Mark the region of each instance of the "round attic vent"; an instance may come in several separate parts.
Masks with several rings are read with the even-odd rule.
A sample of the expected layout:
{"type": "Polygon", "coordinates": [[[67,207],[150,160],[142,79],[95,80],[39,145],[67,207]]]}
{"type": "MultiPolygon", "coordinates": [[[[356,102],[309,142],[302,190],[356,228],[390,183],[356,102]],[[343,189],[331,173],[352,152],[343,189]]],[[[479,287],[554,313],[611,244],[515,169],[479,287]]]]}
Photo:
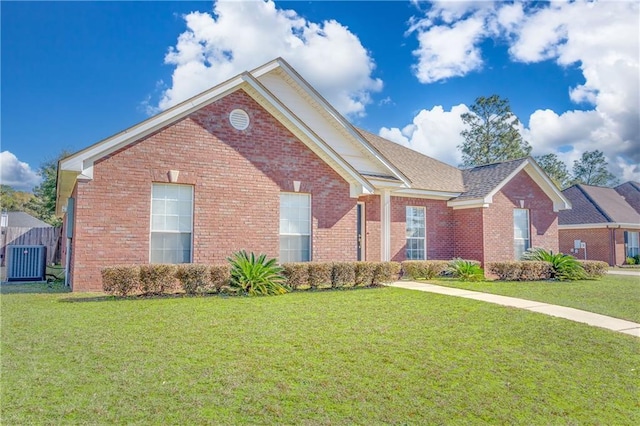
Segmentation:
{"type": "Polygon", "coordinates": [[[231,124],[235,129],[240,130],[246,130],[249,125],[249,116],[244,110],[240,109],[234,109],[229,116],[229,120],[231,124]]]}

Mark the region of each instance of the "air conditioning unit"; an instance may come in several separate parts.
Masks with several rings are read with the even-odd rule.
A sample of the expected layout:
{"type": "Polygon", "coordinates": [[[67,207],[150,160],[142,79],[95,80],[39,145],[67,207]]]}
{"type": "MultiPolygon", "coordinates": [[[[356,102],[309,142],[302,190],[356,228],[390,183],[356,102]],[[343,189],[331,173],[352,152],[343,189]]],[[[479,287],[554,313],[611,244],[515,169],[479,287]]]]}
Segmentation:
{"type": "Polygon", "coordinates": [[[10,245],[6,247],[8,252],[7,261],[7,281],[44,281],[46,276],[46,246],[42,245],[10,245]]]}

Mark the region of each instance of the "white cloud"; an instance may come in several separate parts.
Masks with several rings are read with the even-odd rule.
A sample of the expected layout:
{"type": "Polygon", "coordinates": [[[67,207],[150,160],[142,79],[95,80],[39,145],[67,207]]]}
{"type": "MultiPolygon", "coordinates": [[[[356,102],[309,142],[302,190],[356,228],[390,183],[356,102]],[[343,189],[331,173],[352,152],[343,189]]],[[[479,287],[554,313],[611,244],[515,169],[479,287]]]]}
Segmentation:
{"type": "Polygon", "coordinates": [[[421,82],[430,83],[456,76],[463,76],[482,67],[481,42],[489,37],[507,42],[512,60],[527,63],[553,60],[561,67],[578,65],[586,82],[567,89],[572,102],[593,107],[585,111],[580,110],[559,112],[548,110],[537,110],[530,115],[528,127],[523,133],[532,146],[536,155],[555,151],[570,166],[586,150],[600,149],[604,152],[612,171],[625,179],[640,180],[640,47],[639,3],[635,2],[574,1],[533,4],[490,2],[454,2],[436,3],[426,11],[423,18],[414,20],[408,33],[415,32],[420,46],[414,53],[419,57],[413,71],[421,82]]]}
{"type": "Polygon", "coordinates": [[[12,153],[8,151],[2,151],[0,154],[0,180],[3,185],[8,185],[19,191],[26,191],[30,192],[36,186],[40,184],[41,180],[40,176],[34,171],[31,168],[27,163],[19,161],[17,157],[12,153]]]}
{"type": "Polygon", "coordinates": [[[462,104],[452,107],[450,111],[445,111],[442,106],[435,106],[430,110],[422,110],[416,115],[411,123],[402,129],[396,128],[383,128],[379,131],[379,135],[386,138],[454,166],[458,166],[461,161],[461,153],[457,148],[464,140],[459,133],[466,127],[459,116],[469,111],[466,105],[462,104]]]}
{"type": "Polygon", "coordinates": [[[164,91],[155,111],[168,108],[241,72],[252,69],[279,56],[284,58],[342,113],[355,116],[364,115],[366,105],[371,102],[371,93],[381,91],[382,80],[371,77],[376,65],[357,37],[344,26],[333,20],[316,23],[308,21],[292,10],[278,9],[272,0],[266,1],[219,1],[214,3],[213,13],[193,12],[185,16],[187,30],[179,36],[177,43],[166,55],[165,62],[175,66],[170,87],[164,91]]]}

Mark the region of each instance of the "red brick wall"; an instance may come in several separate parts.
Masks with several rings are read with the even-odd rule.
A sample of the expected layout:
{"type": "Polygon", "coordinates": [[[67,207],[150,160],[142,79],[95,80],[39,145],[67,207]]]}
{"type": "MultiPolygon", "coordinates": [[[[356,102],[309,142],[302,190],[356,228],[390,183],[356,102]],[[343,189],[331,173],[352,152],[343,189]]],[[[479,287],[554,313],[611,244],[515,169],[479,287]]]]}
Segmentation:
{"type": "Polygon", "coordinates": [[[574,246],[574,240],[580,240],[586,243],[586,252],[588,260],[598,260],[606,262],[611,266],[624,264],[626,257],[626,252],[624,244],[624,235],[625,229],[616,229],[598,228],[596,229],[563,229],[559,231],[560,251],[564,253],[571,254],[580,259],[584,259],[585,254],[585,250],[581,249],[575,253],[571,251],[574,246]]]}
{"type": "Polygon", "coordinates": [[[482,262],[484,258],[484,242],[483,225],[484,221],[482,208],[471,208],[467,209],[453,210],[454,226],[454,257],[459,257],[464,259],[481,261],[482,262]]]}
{"type": "Polygon", "coordinates": [[[138,263],[149,263],[149,247],[151,190],[153,182],[168,182],[168,170],[180,170],[177,184],[194,184],[193,263],[221,263],[234,251],[242,249],[261,252],[276,258],[279,254],[279,194],[283,191],[293,191],[293,180],[301,181],[300,192],[312,194],[312,260],[356,260],[356,199],[349,198],[349,185],[335,172],[243,91],[238,91],[196,112],[174,124],[97,162],[94,167],[94,180],[77,184],[76,227],[73,252],[74,290],[93,290],[101,288],[100,269],[108,265],[138,263]],[[238,131],[229,126],[228,113],[235,108],[242,108],[250,115],[251,123],[246,131],[238,131]]]}
{"type": "Polygon", "coordinates": [[[381,257],[381,230],[380,226],[381,214],[381,197],[378,195],[371,195],[369,196],[360,196],[359,201],[365,203],[365,260],[370,261],[379,261],[381,257]]]}
{"type": "Polygon", "coordinates": [[[426,255],[428,259],[450,260],[454,254],[453,243],[454,239],[453,230],[453,211],[446,206],[446,201],[421,199],[401,197],[391,197],[391,261],[402,261],[406,259],[406,206],[425,207],[426,229],[426,255]]]}
{"type": "Polygon", "coordinates": [[[523,208],[529,209],[531,246],[544,248],[556,252],[558,251],[558,240],[557,213],[553,211],[553,203],[529,176],[525,171],[521,171],[499,191],[493,197],[493,203],[483,211],[484,227],[484,262],[514,260],[514,251],[513,210],[521,207],[519,200],[523,200],[523,208]]]}

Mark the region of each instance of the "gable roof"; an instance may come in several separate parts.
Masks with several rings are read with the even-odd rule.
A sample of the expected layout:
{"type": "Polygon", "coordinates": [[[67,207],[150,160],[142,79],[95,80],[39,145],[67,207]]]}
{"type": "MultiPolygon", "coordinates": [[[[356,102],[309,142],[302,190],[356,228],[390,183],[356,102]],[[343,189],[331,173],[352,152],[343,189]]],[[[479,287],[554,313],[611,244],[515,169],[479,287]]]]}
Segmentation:
{"type": "Polygon", "coordinates": [[[355,127],[340,114],[281,57],[248,72],[244,72],[144,121],[61,160],[58,164],[56,214],[61,215],[78,179],[90,181],[93,177],[93,166],[96,161],[186,117],[190,114],[238,90],[243,90],[278,120],[303,143],[331,167],[350,184],[352,197],[373,193],[378,189],[392,190],[394,195],[448,200],[452,208],[465,208],[490,205],[494,194],[521,170],[525,170],[553,201],[555,211],[571,207],[567,200],[532,158],[528,158],[479,167],[464,171],[395,143],[369,132],[355,127]]]}
{"type": "Polygon", "coordinates": [[[625,198],[625,201],[639,213],[640,213],[640,183],[632,181],[628,181],[615,187],[616,192],[617,192],[625,198]]]}
{"type": "Polygon", "coordinates": [[[51,227],[53,226],[39,219],[38,219],[25,212],[7,212],[8,218],[8,227],[36,228],[51,227]]]}
{"type": "Polygon", "coordinates": [[[553,202],[554,212],[571,208],[571,203],[562,193],[535,161],[531,156],[519,159],[479,166],[461,171],[465,187],[465,191],[457,198],[448,202],[449,206],[455,209],[475,207],[485,207],[492,203],[493,196],[499,191],[514,177],[523,170],[527,173],[553,202]]]}
{"type": "Polygon", "coordinates": [[[527,161],[527,157],[515,160],[485,165],[463,170],[462,173],[465,187],[465,191],[457,198],[461,200],[487,197],[523,164],[527,161]]]}
{"type": "Polygon", "coordinates": [[[401,145],[390,141],[379,136],[362,129],[358,129],[358,132],[379,151],[402,171],[411,181],[411,188],[432,191],[447,193],[452,193],[449,198],[456,196],[465,191],[465,188],[461,170],[401,145]]]}
{"type": "Polygon", "coordinates": [[[629,227],[640,227],[640,215],[625,200],[614,188],[610,188],[578,184],[564,190],[563,192],[571,201],[574,206],[572,210],[560,212],[559,217],[559,225],[576,225],[574,227],[578,227],[577,225],[593,225],[604,226],[614,224],[629,227]]]}
{"type": "Polygon", "coordinates": [[[193,112],[237,90],[243,90],[255,99],[264,107],[269,109],[272,114],[351,185],[353,197],[359,194],[373,193],[374,187],[344,156],[337,153],[331,144],[336,143],[335,139],[324,138],[318,135],[317,128],[310,128],[307,121],[300,118],[292,111],[291,104],[287,105],[259,80],[272,71],[278,71],[281,79],[285,77],[295,81],[298,85],[325,113],[321,116],[325,120],[333,120],[337,127],[343,127],[351,137],[344,140],[344,144],[356,144],[358,150],[368,153],[367,159],[379,170],[398,180],[400,186],[410,186],[410,180],[378,152],[340,115],[322,98],[314,92],[310,92],[310,87],[281,57],[250,72],[244,72],[220,84],[119,133],[61,160],[58,166],[56,212],[61,215],[66,201],[71,195],[76,179],[92,179],[94,162],[147,136],[186,117],[193,112]]]}

